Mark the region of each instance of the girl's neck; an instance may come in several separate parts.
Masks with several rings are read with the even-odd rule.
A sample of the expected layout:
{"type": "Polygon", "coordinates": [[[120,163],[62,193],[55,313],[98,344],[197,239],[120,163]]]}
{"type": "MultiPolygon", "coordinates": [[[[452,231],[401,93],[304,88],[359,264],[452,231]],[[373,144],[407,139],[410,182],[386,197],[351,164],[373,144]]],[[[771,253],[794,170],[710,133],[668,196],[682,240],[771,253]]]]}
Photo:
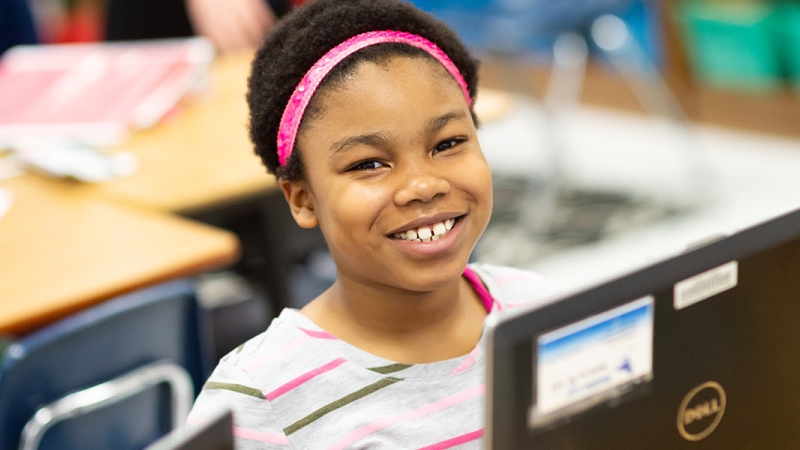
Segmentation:
{"type": "Polygon", "coordinates": [[[391,288],[368,286],[346,279],[339,279],[330,289],[300,311],[331,334],[363,350],[393,361],[412,364],[438,361],[457,357],[469,353],[477,344],[482,332],[483,321],[487,313],[479,297],[466,279],[460,277],[452,283],[434,291],[420,293],[391,288]]]}

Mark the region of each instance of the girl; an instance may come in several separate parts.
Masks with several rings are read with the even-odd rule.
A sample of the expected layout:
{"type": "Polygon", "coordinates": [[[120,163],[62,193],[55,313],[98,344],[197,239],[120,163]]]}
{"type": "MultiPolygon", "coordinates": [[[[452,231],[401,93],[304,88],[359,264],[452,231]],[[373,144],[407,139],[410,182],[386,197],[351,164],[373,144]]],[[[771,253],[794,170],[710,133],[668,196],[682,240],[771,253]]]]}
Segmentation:
{"type": "Polygon", "coordinates": [[[486,317],[518,304],[540,301],[550,290],[538,276],[515,269],[467,264],[470,253],[487,225],[492,209],[491,175],[476,136],[476,118],[473,109],[477,85],[477,65],[451,30],[401,0],[317,0],[297,10],[272,30],[256,55],[249,80],[250,136],[267,169],[275,175],[297,223],[302,227],[320,226],[339,272],[333,286],[301,310],[285,309],[266,331],[223,358],[200,394],[190,417],[201,420],[213,408],[232,408],[236,423],[237,448],[315,449],[360,448],[480,448],[483,425],[483,350],[480,342],[486,317]]]}

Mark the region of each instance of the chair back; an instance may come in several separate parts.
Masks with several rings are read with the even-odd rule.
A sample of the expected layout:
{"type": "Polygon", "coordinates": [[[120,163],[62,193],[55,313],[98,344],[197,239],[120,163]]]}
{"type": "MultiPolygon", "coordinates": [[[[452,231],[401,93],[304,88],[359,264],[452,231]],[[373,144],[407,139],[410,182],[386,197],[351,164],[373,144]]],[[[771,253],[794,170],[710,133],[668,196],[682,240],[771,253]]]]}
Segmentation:
{"type": "Polygon", "coordinates": [[[0,449],[142,449],[171,430],[177,422],[183,421],[193,400],[209,373],[212,364],[206,319],[197,301],[193,284],[187,281],[176,281],[148,288],[104,302],[21,338],[7,347],[0,364],[0,449]]]}

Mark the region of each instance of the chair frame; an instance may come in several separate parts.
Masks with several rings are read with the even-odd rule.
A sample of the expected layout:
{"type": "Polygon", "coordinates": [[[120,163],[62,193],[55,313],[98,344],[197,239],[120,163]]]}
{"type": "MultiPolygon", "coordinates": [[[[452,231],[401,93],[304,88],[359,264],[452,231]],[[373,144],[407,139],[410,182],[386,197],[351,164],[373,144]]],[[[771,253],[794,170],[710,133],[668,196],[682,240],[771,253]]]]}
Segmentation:
{"type": "Polygon", "coordinates": [[[26,424],[23,429],[18,450],[36,450],[47,430],[58,423],[102,408],[119,402],[161,383],[167,383],[171,390],[172,428],[176,427],[185,421],[193,403],[194,393],[191,379],[186,370],[175,364],[167,362],[158,362],[138,368],[106,382],[67,395],[40,408],[26,424]]]}

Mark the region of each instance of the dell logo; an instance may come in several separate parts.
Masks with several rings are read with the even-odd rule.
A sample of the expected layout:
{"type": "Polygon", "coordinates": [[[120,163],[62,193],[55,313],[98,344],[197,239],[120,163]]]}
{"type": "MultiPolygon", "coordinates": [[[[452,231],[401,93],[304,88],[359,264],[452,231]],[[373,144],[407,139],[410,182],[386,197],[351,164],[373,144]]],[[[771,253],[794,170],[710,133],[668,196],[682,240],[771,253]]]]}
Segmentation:
{"type": "Polygon", "coordinates": [[[696,420],[700,420],[713,415],[721,411],[718,399],[714,398],[709,401],[704,402],[698,405],[694,408],[690,408],[685,411],[683,416],[684,426],[691,425],[696,420]]]}
{"type": "Polygon", "coordinates": [[[709,381],[694,388],[685,396],[678,411],[677,422],[678,430],[682,437],[690,441],[698,441],[710,435],[720,423],[726,407],[726,397],[725,392],[720,384],[713,381],[709,381]]]}

